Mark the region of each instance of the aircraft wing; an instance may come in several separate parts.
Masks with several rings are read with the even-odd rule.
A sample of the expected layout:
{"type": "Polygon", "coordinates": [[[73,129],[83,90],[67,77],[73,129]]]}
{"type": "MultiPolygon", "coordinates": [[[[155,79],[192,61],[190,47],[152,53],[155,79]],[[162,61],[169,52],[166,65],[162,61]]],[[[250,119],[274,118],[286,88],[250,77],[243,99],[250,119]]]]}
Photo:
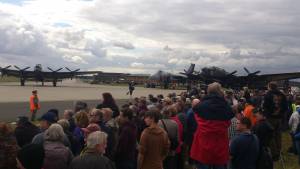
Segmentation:
{"type": "Polygon", "coordinates": [[[292,73],[286,73],[272,74],[258,75],[257,78],[262,79],[265,81],[274,81],[287,80],[300,78],[300,72],[294,72],[292,73]]]}
{"type": "Polygon", "coordinates": [[[0,73],[1,71],[2,76],[12,76],[16,77],[25,76],[29,78],[31,78],[35,77],[35,72],[33,71],[24,71],[16,70],[8,69],[0,68],[0,73]]]}
{"type": "Polygon", "coordinates": [[[41,72],[42,76],[46,79],[54,79],[52,78],[61,79],[74,78],[74,77],[79,75],[96,74],[102,72],[100,71],[81,71],[79,72],[41,72]]]}

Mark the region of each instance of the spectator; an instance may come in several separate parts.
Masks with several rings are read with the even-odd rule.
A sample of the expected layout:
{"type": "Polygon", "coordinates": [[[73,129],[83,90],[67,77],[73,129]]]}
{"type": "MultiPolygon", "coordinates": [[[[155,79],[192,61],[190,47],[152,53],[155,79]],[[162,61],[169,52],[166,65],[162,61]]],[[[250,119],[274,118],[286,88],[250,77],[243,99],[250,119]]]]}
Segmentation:
{"type": "Polygon", "coordinates": [[[133,117],[133,114],[131,110],[127,108],[128,109],[123,109],[120,113],[120,117],[119,121],[120,125],[119,137],[118,139],[115,157],[116,167],[118,169],[135,169],[136,167],[136,153],[137,133],[137,129],[135,125],[132,121],[133,117]]]}
{"type": "Polygon", "coordinates": [[[22,147],[27,144],[31,143],[33,137],[39,133],[40,133],[40,131],[38,127],[37,127],[29,121],[28,117],[22,116],[18,118],[17,122],[17,126],[14,133],[15,135],[19,146],[22,147]]]}
{"type": "Polygon", "coordinates": [[[74,106],[74,112],[76,113],[80,111],[89,111],[88,108],[88,107],[87,103],[81,101],[77,101],[74,106]]]}
{"type": "Polygon", "coordinates": [[[64,169],[68,168],[69,165],[72,160],[73,156],[72,153],[63,143],[65,135],[62,127],[58,124],[52,124],[45,132],[44,136],[45,142],[44,141],[45,156],[44,160],[43,169],[64,169]]]}
{"type": "Polygon", "coordinates": [[[108,158],[112,160],[113,158],[114,149],[116,144],[116,138],[114,136],[117,134],[115,133],[114,133],[113,129],[105,125],[103,118],[103,112],[99,109],[94,109],[90,112],[89,117],[90,115],[90,123],[94,123],[98,124],[101,129],[101,131],[105,132],[107,135],[107,145],[106,149],[105,154],[108,158]]]}
{"type": "Polygon", "coordinates": [[[234,105],[236,106],[233,106],[233,111],[235,115],[231,120],[231,124],[228,131],[229,135],[229,140],[231,141],[237,134],[237,127],[238,117],[240,116],[238,110],[238,105],[234,105]]]}
{"type": "Polygon", "coordinates": [[[18,151],[17,158],[17,165],[19,169],[41,169],[43,166],[45,154],[43,146],[38,144],[27,144],[20,150],[18,151]]]}
{"type": "Polygon", "coordinates": [[[149,127],[146,128],[143,132],[141,136],[139,148],[138,163],[138,169],[162,169],[163,167],[163,161],[165,158],[167,156],[170,144],[167,133],[161,128],[157,125],[157,124],[159,120],[159,112],[154,111],[150,111],[145,113],[145,122],[149,127]]]}
{"type": "Polygon", "coordinates": [[[69,130],[72,134],[76,126],[75,121],[73,117],[74,114],[72,110],[70,109],[68,109],[64,111],[63,118],[67,120],[68,120],[70,126],[69,129],[69,130]]]}
{"type": "Polygon", "coordinates": [[[256,121],[256,117],[253,112],[254,108],[255,108],[251,100],[252,99],[246,99],[246,102],[244,112],[243,111],[244,116],[248,118],[248,120],[249,118],[251,122],[251,126],[254,126],[255,125],[257,120],[256,121]]]}
{"type": "Polygon", "coordinates": [[[110,93],[104,93],[102,94],[103,100],[103,102],[95,107],[98,109],[106,108],[110,108],[113,112],[113,118],[117,117],[118,115],[119,117],[119,109],[114,99],[110,93]]]}
{"type": "Polygon", "coordinates": [[[62,119],[57,122],[62,127],[64,132],[68,139],[70,143],[71,148],[70,146],[70,148],[73,154],[74,155],[78,155],[80,152],[77,146],[78,146],[78,143],[75,137],[69,130],[69,125],[70,127],[68,120],[64,119],[62,119]]]}
{"type": "Polygon", "coordinates": [[[81,129],[87,127],[89,123],[89,119],[86,112],[82,110],[78,112],[77,112],[75,116],[75,122],[76,126],[73,132],[74,137],[75,135],[76,143],[79,145],[76,145],[77,151],[76,149],[76,154],[80,153],[81,151],[84,147],[85,142],[84,139],[84,131],[81,129]]]}
{"type": "Polygon", "coordinates": [[[87,139],[87,147],[86,151],[82,153],[83,154],[74,158],[70,165],[69,169],[114,169],[114,167],[111,161],[103,155],[105,151],[105,149],[107,142],[107,134],[103,132],[99,131],[97,131],[90,134],[87,139]]]}
{"type": "Polygon", "coordinates": [[[270,143],[273,137],[274,130],[271,124],[267,121],[266,117],[261,109],[255,109],[254,112],[255,116],[256,114],[257,122],[255,126],[253,126],[252,131],[258,138],[259,144],[259,156],[257,164],[257,169],[273,169],[273,163],[272,156],[270,150],[270,143]]]}
{"type": "Polygon", "coordinates": [[[160,120],[158,124],[158,126],[159,126],[167,132],[170,143],[171,144],[168,156],[167,157],[164,161],[164,169],[176,169],[176,149],[178,148],[179,144],[179,127],[177,123],[173,120],[171,119],[172,113],[172,112],[176,112],[176,108],[173,106],[168,106],[164,108],[162,112],[163,115],[163,119],[160,120]]]}
{"type": "Polygon", "coordinates": [[[0,168],[3,169],[16,169],[16,164],[17,166],[16,160],[18,148],[17,142],[13,134],[13,130],[12,127],[5,123],[0,122],[0,168]]]}
{"type": "MultiPolygon", "coordinates": [[[[50,126],[56,122],[56,115],[51,112],[46,112],[48,113],[43,114],[41,118],[40,119],[40,125],[42,132],[34,136],[33,140],[32,138],[32,143],[35,144],[44,144],[44,136],[45,132],[50,126]]],[[[69,141],[66,135],[64,135],[63,140],[64,145],[71,148],[71,146],[69,141]]]]}
{"type": "Polygon", "coordinates": [[[282,120],[284,116],[284,115],[287,111],[288,107],[285,95],[277,89],[277,87],[276,83],[272,82],[268,84],[268,91],[264,97],[263,108],[264,113],[274,129],[274,138],[271,142],[271,150],[273,157],[273,161],[278,161],[280,156],[281,148],[281,140],[282,120]]]}
{"type": "Polygon", "coordinates": [[[297,154],[295,142],[294,136],[295,136],[297,128],[300,122],[300,98],[299,96],[296,100],[296,111],[294,112],[293,113],[290,118],[288,124],[289,122],[289,126],[291,130],[290,133],[292,140],[292,144],[291,151],[295,153],[296,154],[297,154]]]}
{"type": "Polygon", "coordinates": [[[240,133],[240,135],[234,138],[231,143],[230,146],[230,154],[232,159],[231,160],[232,169],[256,169],[256,166],[259,153],[259,143],[257,137],[251,133],[250,128],[251,130],[251,122],[248,118],[244,117],[242,119],[238,121],[237,129],[240,133]]]}
{"type": "Polygon", "coordinates": [[[228,162],[229,158],[229,148],[228,129],[230,125],[230,121],[234,116],[231,108],[227,102],[224,98],[224,93],[221,88],[220,84],[215,82],[209,85],[207,90],[208,94],[207,96],[203,98],[202,102],[194,108],[196,114],[196,118],[198,126],[197,130],[195,133],[192,147],[191,152],[191,158],[197,161],[196,165],[197,169],[201,169],[209,167],[221,169],[225,168],[228,162]]]}

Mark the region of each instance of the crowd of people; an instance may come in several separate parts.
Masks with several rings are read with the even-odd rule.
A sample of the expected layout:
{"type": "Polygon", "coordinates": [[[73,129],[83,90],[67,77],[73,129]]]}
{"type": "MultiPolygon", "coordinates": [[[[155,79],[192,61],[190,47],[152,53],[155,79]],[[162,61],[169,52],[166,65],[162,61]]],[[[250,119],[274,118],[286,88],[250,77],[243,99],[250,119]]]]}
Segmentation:
{"type": "Polygon", "coordinates": [[[128,103],[119,107],[110,93],[103,93],[103,102],[93,108],[81,101],[77,102],[72,109],[66,110],[62,114],[56,109],[52,109],[43,114],[37,122],[32,122],[26,117],[18,117],[16,128],[4,122],[0,122],[0,169],[12,169],[16,168],[23,169],[182,169],[186,168],[209,169],[273,169],[273,161],[278,161],[281,157],[281,134],[287,124],[290,128],[290,134],[292,139],[290,152],[298,154],[300,163],[300,97],[277,89],[276,83],[269,83],[267,91],[249,90],[245,87],[242,91],[224,90],[219,83],[213,83],[208,86],[206,91],[176,94],[163,95],[135,98],[128,103]]]}

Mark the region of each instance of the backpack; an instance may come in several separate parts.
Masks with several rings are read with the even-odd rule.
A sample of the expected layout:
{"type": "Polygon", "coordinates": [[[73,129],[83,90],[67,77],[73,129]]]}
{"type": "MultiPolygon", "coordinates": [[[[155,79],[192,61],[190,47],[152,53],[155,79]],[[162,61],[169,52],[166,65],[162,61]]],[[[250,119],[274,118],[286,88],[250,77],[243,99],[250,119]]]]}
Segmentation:
{"type": "Polygon", "coordinates": [[[174,150],[175,151],[179,145],[179,142],[177,138],[171,138],[169,135],[169,133],[165,124],[163,120],[161,120],[162,123],[165,131],[167,132],[169,139],[171,143],[170,148],[170,150],[174,150]]]}

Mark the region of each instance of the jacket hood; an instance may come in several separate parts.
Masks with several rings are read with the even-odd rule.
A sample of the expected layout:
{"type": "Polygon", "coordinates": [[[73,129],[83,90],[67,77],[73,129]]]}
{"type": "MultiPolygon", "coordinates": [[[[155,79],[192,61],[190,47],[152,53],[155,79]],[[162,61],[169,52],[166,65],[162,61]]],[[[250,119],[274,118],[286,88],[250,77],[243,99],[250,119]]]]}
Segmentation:
{"type": "Polygon", "coordinates": [[[212,94],[203,98],[203,99],[202,103],[195,107],[194,110],[200,117],[205,119],[208,120],[229,120],[234,117],[234,114],[231,107],[230,106],[224,98],[224,97],[219,96],[214,94],[212,94]]]}
{"type": "Polygon", "coordinates": [[[157,126],[158,127],[149,127],[145,129],[147,133],[154,135],[162,135],[164,132],[164,130],[157,126]]]}

